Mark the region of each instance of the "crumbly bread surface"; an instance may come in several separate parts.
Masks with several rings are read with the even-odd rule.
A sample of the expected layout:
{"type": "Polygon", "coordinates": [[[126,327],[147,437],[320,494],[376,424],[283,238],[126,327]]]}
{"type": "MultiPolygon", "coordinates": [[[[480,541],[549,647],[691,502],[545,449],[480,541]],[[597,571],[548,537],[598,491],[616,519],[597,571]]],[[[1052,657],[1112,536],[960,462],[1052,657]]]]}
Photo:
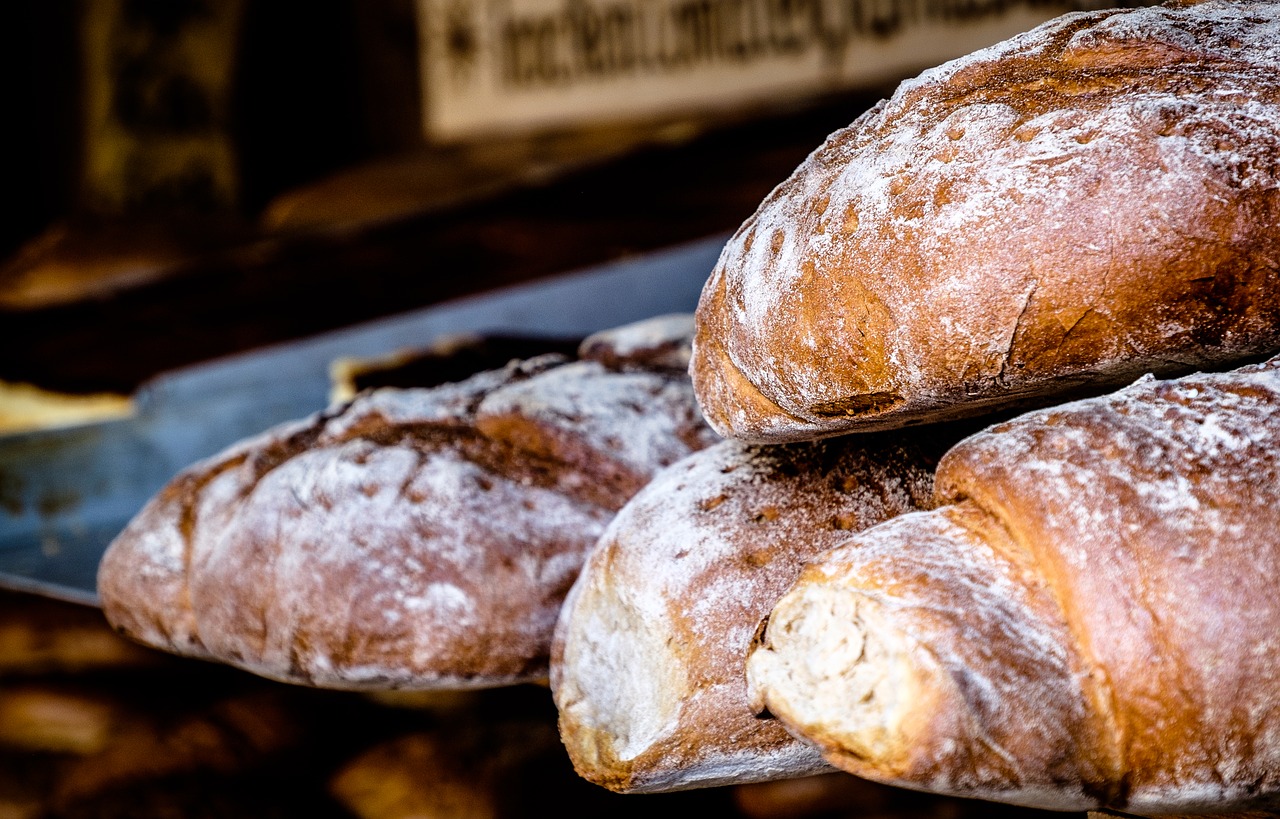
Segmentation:
{"type": "Polygon", "coordinates": [[[891,784],[1063,810],[1109,807],[1148,815],[1278,808],[1280,803],[1280,602],[1273,587],[1280,556],[1280,359],[1227,372],[1160,381],[1147,377],[1114,394],[1023,415],[964,440],[944,456],[937,473],[938,509],[905,515],[859,534],[811,564],[771,614],[765,636],[749,659],[749,682],[755,702],[822,747],[828,759],[843,768],[891,784]]]}
{"type": "Polygon", "coordinates": [[[694,454],[663,471],[622,509],[591,553],[563,608],[553,644],[551,679],[563,740],[581,776],[622,793],[662,791],[801,776],[827,767],[809,745],[793,739],[777,722],[758,720],[747,704],[744,672],[745,652],[760,620],[800,571],[804,562],[858,530],[929,503],[932,470],[948,439],[938,435],[872,436],[776,447],[759,447],[728,441],[694,454]]]}
{"type": "Polygon", "coordinates": [[[188,469],[161,491],[110,546],[99,569],[99,591],[107,617],[117,629],[151,646],[227,662],[270,678],[340,688],[464,688],[545,679],[554,620],[587,552],[616,510],[660,468],[716,440],[699,416],[687,376],[637,366],[625,370],[548,355],[429,390],[378,390],[308,419],[280,426],[188,469]]]}
{"type": "Polygon", "coordinates": [[[759,442],[799,440],[976,414],[997,406],[1045,405],[1063,396],[1116,388],[1146,372],[1168,375],[1233,366],[1280,350],[1280,138],[1280,4],[1213,1],[1194,5],[1069,14],[1005,42],[926,72],[829,139],[768,197],[727,244],[699,302],[692,371],[699,400],[711,425],[726,436],[759,442]]]}

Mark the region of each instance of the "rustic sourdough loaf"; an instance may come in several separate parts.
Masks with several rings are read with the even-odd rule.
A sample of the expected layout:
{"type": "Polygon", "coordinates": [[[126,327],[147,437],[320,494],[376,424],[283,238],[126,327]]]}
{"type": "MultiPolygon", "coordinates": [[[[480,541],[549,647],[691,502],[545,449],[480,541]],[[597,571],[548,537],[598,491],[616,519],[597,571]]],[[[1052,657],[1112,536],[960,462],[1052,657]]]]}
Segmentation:
{"type": "Polygon", "coordinates": [[[777,722],[758,720],[748,706],[744,673],[745,653],[759,622],[798,574],[804,562],[847,538],[852,532],[929,503],[936,459],[960,436],[943,434],[946,427],[910,438],[889,434],[761,448],[729,440],[694,454],[663,471],[619,512],[589,557],[564,606],[553,644],[551,679],[563,740],[578,772],[591,781],[621,792],[661,791],[801,776],[827,767],[813,748],[790,737],[777,722]]]}
{"type": "Polygon", "coordinates": [[[612,361],[544,356],[429,390],[378,390],[302,421],[278,427],[182,472],[152,500],[109,547],[99,570],[99,589],[106,616],[118,630],[152,646],[226,662],[279,680],[338,688],[453,688],[493,686],[545,678],[552,631],[564,595],[608,520],[657,470],[716,440],[698,414],[687,375],[654,352],[687,335],[692,323],[665,321],[656,332],[634,328],[590,338],[592,354],[612,361]]]}
{"type": "Polygon", "coordinates": [[[1047,404],[1068,393],[1113,389],[1147,372],[1169,375],[1233,366],[1280,350],[1280,84],[1280,3],[1208,2],[1196,5],[1072,14],[904,82],[892,97],[833,135],[775,190],[729,241],[700,299],[692,374],[707,421],[722,434],[756,442],[798,440],[975,414],[997,405],[1047,404]]]}
{"type": "Polygon", "coordinates": [[[938,509],[906,514],[863,532],[812,562],[778,604],[747,663],[753,702],[817,745],[834,765],[875,780],[920,789],[1063,810],[1109,807],[1145,815],[1280,809],[1280,597],[1274,588],[1280,565],[1280,359],[1222,374],[1199,374],[1165,382],[1147,377],[1116,393],[1027,414],[968,438],[945,455],[937,471],[938,509]]]}

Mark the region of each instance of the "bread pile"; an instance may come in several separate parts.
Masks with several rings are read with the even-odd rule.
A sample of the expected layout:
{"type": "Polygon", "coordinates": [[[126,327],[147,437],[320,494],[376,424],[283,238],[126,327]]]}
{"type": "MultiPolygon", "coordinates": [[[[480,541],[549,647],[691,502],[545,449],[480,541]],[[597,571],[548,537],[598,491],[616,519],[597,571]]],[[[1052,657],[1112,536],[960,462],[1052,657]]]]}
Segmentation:
{"type": "Polygon", "coordinates": [[[622,510],[590,556],[557,625],[551,677],[566,745],[580,773],[613,789],[641,791],[798,774],[816,751],[831,765],[886,784],[1055,810],[1119,809],[1148,815],[1280,809],[1280,597],[1268,589],[1280,566],[1280,357],[1280,325],[1280,8],[1270,3],[1210,3],[1072,15],[922,75],[825,142],[730,239],[699,303],[691,374],[707,422],[731,440],[664,471],[622,510]],[[853,502],[830,490],[837,472],[872,490],[880,503],[853,502]],[[942,440],[949,448],[939,461],[905,459],[894,448],[942,440]],[[966,436],[952,424],[963,417],[987,429],[966,436]],[[783,727],[801,748],[776,738],[783,727]]]}
{"type": "Polygon", "coordinates": [[[1070,811],[1106,805],[1152,814],[1214,810],[1224,805],[1276,807],[1280,798],[1280,598],[1273,590],[1280,550],[1280,358],[1266,364],[1166,381],[1145,378],[1117,393],[1027,414],[968,438],[949,451],[938,467],[935,490],[943,505],[859,533],[809,566],[771,614],[768,629],[750,657],[747,675],[757,704],[814,740],[838,766],[870,777],[947,792],[1070,811]]]}
{"type": "Polygon", "coordinates": [[[940,435],[912,440],[881,436],[851,445],[836,441],[761,448],[730,440],[706,449],[663,471],[621,510],[594,549],[564,606],[553,647],[551,683],[560,712],[561,733],[580,774],[612,789],[637,792],[772,779],[815,773],[826,767],[812,748],[793,739],[776,723],[757,720],[747,706],[742,670],[743,653],[760,621],[807,560],[842,542],[852,532],[929,504],[933,468],[944,447],[940,435]]]}
{"type": "Polygon", "coordinates": [[[616,792],[662,791],[800,777],[836,767],[885,784],[1054,810],[1116,809],[1149,815],[1280,809],[1280,597],[1269,587],[1280,568],[1280,4],[1214,1],[1070,15],[921,75],[825,142],[730,239],[699,303],[691,350],[628,328],[582,347],[583,361],[533,359],[420,394],[374,391],[343,407],[243,444],[182,474],[129,527],[104,559],[100,581],[107,614],[118,628],[150,644],[222,660],[279,679],[332,687],[474,688],[549,678],[563,742],[579,774],[616,792]]]}

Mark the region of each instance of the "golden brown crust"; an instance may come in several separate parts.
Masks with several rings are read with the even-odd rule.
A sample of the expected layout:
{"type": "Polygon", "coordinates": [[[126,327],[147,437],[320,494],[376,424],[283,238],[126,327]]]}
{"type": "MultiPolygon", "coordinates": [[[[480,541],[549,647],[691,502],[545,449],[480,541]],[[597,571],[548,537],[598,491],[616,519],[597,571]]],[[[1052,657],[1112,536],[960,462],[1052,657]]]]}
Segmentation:
{"type": "Polygon", "coordinates": [[[559,607],[587,552],[614,513],[658,469],[715,440],[698,414],[687,376],[666,370],[611,370],[597,362],[544,357],[429,390],[382,390],[363,395],[348,405],[269,431],[184,472],[158,495],[111,545],[100,566],[99,589],[105,613],[116,629],[155,647],[230,663],[272,678],[325,687],[380,689],[484,687],[545,679],[551,634],[559,607]]]}
{"type": "Polygon", "coordinates": [[[1248,808],[1253,793],[1274,807],[1280,787],[1280,663],[1275,635],[1280,613],[1272,581],[1280,567],[1276,532],[1280,530],[1280,360],[1222,375],[1199,375],[1168,382],[1143,381],[1110,397],[1035,413],[973,437],[948,455],[939,469],[939,492],[950,498],[970,497],[1000,517],[1029,552],[1075,628],[1081,654],[1097,671],[1096,713],[1110,721],[1129,805],[1147,810],[1187,807],[1160,801],[1170,794],[1191,793],[1191,807],[1210,807],[1224,795],[1248,808]]]}
{"type": "Polygon", "coordinates": [[[1017,38],[925,73],[827,141],[769,197],[728,243],[699,304],[692,374],[706,416],[720,433],[753,441],[795,440],[972,414],[998,404],[1046,403],[1051,397],[1124,383],[1146,371],[1172,375],[1274,352],[1280,344],[1280,235],[1274,229],[1280,203],[1280,12],[1274,4],[1209,2],[1181,9],[1160,8],[1066,16],[1017,38]]]}
{"type": "Polygon", "coordinates": [[[771,613],[765,636],[749,657],[748,680],[756,701],[795,732],[819,745],[826,759],[842,769],[875,781],[959,796],[993,799],[1059,810],[1079,810],[1105,801],[1111,770],[1081,693],[1082,665],[1071,651],[1070,635],[1050,590],[1027,581],[1027,562],[996,520],[970,504],[904,515],[858,535],[812,562],[771,613]]]}
{"type": "Polygon", "coordinates": [[[1280,563],[1280,359],[1222,374],[1199,374],[1168,382],[1145,378],[1115,394],[1033,412],[970,437],[949,451],[938,467],[936,490],[946,507],[904,516],[867,531],[815,562],[771,614],[766,648],[750,658],[759,695],[795,730],[824,745],[829,759],[854,772],[905,786],[1059,809],[1110,807],[1145,815],[1280,808],[1280,606],[1273,583],[1280,563]],[[880,696],[868,706],[832,680],[854,677],[837,656],[816,660],[821,674],[795,662],[849,629],[849,619],[829,615],[846,598],[858,610],[860,640],[885,647],[876,667],[898,674],[905,697],[880,696]],[[885,753],[866,751],[868,731],[888,724],[885,753]],[[904,727],[891,723],[894,707],[913,716],[904,727]],[[827,692],[816,702],[806,691],[827,692]]]}
{"type": "Polygon", "coordinates": [[[729,441],[698,453],[663,471],[622,509],[591,554],[564,607],[553,644],[552,687],[560,712],[561,735],[578,772],[589,780],[619,792],[648,792],[794,777],[824,768],[815,751],[791,737],[776,722],[758,720],[747,702],[743,669],[746,649],[759,622],[809,559],[841,541],[852,532],[929,503],[932,465],[956,433],[939,431],[924,436],[872,436],[779,447],[757,447],[729,441]]]}

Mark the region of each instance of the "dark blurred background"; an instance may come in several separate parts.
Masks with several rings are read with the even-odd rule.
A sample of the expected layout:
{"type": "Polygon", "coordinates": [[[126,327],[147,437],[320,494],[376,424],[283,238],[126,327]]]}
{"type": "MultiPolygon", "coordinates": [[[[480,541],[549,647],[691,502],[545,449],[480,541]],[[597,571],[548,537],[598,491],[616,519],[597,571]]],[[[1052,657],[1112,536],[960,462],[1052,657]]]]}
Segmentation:
{"type": "MultiPolygon", "coordinates": [[[[713,91],[701,91],[705,64],[667,66],[673,103],[612,109],[441,136],[425,131],[420,15],[445,14],[440,42],[450,59],[475,60],[479,35],[455,22],[486,6],[466,0],[94,0],[24,0],[0,10],[1,89],[6,120],[5,220],[0,220],[0,382],[28,382],[56,392],[130,392],[152,375],[184,364],[373,319],[450,298],[734,230],[829,132],[848,123],[906,76],[974,42],[985,43],[1084,3],[1048,0],[665,0],[690,47],[736,67],[754,53],[784,60],[833,47],[827,20],[834,14],[860,39],[841,46],[841,60],[866,45],[889,62],[840,78],[827,68],[781,93],[740,95],[731,76],[713,91]],[[777,25],[746,51],[725,46],[715,26],[751,8],[777,25]],[[942,31],[926,49],[911,36],[922,20],[942,31]]],[[[564,20],[590,5],[516,0],[506,8],[560,9],[564,20]]],[[[545,98],[553,103],[560,87],[551,81],[545,98]]],[[[592,47],[575,33],[574,47],[592,47]]]]}
{"type": "Polygon", "coordinates": [[[794,100],[707,116],[679,114],[632,122],[598,122],[440,143],[423,134],[414,4],[408,0],[214,3],[203,0],[54,0],[9,5],[1,31],[8,129],[7,213],[0,233],[0,380],[31,382],[57,391],[130,391],[153,374],[182,364],[395,313],[460,294],[533,278],[732,229],[830,131],[866,107],[866,96],[794,100]]]}

